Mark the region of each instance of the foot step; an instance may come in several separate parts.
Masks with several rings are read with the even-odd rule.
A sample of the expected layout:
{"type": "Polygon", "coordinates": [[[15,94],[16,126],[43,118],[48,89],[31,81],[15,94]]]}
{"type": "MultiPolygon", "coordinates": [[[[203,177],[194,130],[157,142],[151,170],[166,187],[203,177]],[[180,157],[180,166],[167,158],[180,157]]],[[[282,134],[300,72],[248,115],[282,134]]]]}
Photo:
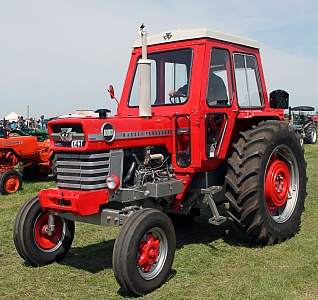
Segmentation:
{"type": "Polygon", "coordinates": [[[218,192],[223,188],[218,186],[214,186],[206,189],[201,189],[201,193],[204,194],[205,194],[204,199],[204,201],[208,202],[210,208],[212,213],[212,217],[210,218],[209,219],[209,223],[215,225],[220,225],[226,221],[228,219],[225,217],[220,215],[217,207],[214,200],[213,195],[214,194],[218,192]]]}

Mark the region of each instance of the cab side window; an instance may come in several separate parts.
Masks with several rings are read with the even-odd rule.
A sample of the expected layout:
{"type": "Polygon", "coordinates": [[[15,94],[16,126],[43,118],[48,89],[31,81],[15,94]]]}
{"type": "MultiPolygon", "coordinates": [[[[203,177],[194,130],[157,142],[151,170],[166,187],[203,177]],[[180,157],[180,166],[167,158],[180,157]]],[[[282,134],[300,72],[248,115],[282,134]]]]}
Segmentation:
{"type": "Polygon", "coordinates": [[[262,89],[256,57],[252,55],[242,54],[234,54],[235,71],[236,87],[237,93],[238,103],[240,107],[259,107],[263,106],[263,98],[262,89]]]}
{"type": "Polygon", "coordinates": [[[208,83],[206,101],[209,106],[222,105],[226,106],[231,104],[232,98],[232,89],[231,72],[230,55],[228,51],[224,49],[213,48],[211,52],[210,61],[210,65],[208,83]]]}

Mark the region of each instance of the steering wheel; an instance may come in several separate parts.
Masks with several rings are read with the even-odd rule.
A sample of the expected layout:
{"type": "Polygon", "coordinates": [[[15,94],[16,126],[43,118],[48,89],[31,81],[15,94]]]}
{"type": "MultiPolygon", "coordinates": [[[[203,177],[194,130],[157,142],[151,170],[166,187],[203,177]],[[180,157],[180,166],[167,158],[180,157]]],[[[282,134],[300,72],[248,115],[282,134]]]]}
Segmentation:
{"type": "Polygon", "coordinates": [[[185,98],[188,96],[179,91],[178,91],[171,96],[169,96],[169,101],[174,104],[177,103],[182,103],[181,99],[182,98],[180,97],[185,98]]]}

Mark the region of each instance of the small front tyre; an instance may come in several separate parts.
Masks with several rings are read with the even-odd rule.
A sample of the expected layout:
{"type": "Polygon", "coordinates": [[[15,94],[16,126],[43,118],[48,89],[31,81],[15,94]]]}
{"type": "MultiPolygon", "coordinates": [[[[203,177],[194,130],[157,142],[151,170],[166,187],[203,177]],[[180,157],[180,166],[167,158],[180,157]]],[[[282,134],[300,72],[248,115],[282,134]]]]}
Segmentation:
{"type": "Polygon", "coordinates": [[[42,209],[38,197],[35,196],[26,201],[19,211],[15,219],[13,233],[15,246],[20,256],[34,266],[42,266],[62,259],[66,255],[70,248],[74,237],[74,229],[75,231],[74,221],[68,220],[55,216],[55,227],[53,233],[49,235],[47,229],[50,212],[42,209]]]}
{"type": "Polygon", "coordinates": [[[11,169],[1,174],[0,181],[0,191],[2,195],[6,195],[15,193],[16,192],[22,188],[22,177],[20,173],[15,170],[11,169]]]}
{"type": "Polygon", "coordinates": [[[160,287],[167,279],[169,275],[173,261],[176,245],[176,240],[174,228],[169,218],[163,213],[154,209],[144,209],[136,212],[128,219],[122,227],[114,245],[113,256],[113,266],[115,277],[120,286],[127,292],[140,296],[148,293],[160,287]]]}

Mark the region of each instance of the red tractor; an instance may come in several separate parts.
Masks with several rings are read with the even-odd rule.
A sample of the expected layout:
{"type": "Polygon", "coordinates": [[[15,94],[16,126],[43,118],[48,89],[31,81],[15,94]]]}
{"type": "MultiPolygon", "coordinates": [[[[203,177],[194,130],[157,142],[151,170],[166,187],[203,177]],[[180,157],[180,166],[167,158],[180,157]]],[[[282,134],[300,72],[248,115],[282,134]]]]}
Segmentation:
{"type": "Polygon", "coordinates": [[[54,154],[50,151],[49,147],[50,143],[49,139],[38,141],[37,136],[24,136],[20,135],[10,136],[10,132],[8,132],[4,129],[4,133],[0,139],[0,192],[4,195],[12,194],[21,189],[23,183],[23,179],[30,179],[44,177],[51,173],[51,166],[54,154]]]}
{"type": "MultiPolygon", "coordinates": [[[[283,121],[284,109],[288,109],[288,94],[281,90],[273,91],[268,98],[260,57],[259,46],[256,41],[206,29],[169,31],[148,38],[142,26],[140,30],[142,36],[134,44],[126,78],[116,115],[112,117],[107,115],[110,111],[106,109],[98,109],[99,117],[71,118],[52,121],[48,124],[52,150],[56,151],[58,187],[42,190],[22,206],[16,217],[14,227],[14,242],[21,257],[35,266],[48,264],[62,259],[70,249],[74,235],[74,221],[84,222],[105,226],[122,226],[113,248],[113,268],[116,279],[121,287],[128,292],[137,295],[146,294],[162,285],[169,275],[173,261],[176,247],[175,231],[171,219],[183,217],[185,222],[197,215],[201,209],[210,209],[211,215],[208,222],[215,225],[221,224],[228,219],[219,210],[220,206],[228,208],[228,213],[241,234],[257,243],[268,244],[277,244],[293,236],[299,229],[306,193],[306,165],[303,149],[292,127],[283,121]]],[[[111,97],[116,99],[110,86],[111,97]]]]}

